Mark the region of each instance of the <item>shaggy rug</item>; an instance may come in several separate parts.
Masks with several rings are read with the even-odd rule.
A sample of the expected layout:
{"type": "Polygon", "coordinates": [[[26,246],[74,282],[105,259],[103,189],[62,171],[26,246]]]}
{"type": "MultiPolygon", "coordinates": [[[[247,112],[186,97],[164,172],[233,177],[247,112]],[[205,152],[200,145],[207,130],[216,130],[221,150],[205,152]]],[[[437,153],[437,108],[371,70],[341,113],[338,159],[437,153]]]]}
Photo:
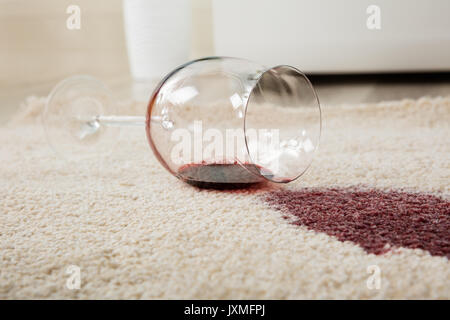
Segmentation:
{"type": "MultiPolygon", "coordinates": [[[[329,298],[333,299],[450,298],[450,140],[450,98],[429,98],[353,106],[325,106],[321,146],[310,170],[295,183],[240,191],[201,190],[183,183],[172,176],[153,157],[142,128],[123,130],[111,155],[107,158],[68,162],[58,159],[48,146],[39,119],[44,103],[43,98],[29,98],[15,119],[0,130],[0,299],[30,298],[97,299],[103,298],[268,299],[329,298]]],[[[132,103],[124,106],[127,110],[144,111],[144,104],[132,103]]]]}

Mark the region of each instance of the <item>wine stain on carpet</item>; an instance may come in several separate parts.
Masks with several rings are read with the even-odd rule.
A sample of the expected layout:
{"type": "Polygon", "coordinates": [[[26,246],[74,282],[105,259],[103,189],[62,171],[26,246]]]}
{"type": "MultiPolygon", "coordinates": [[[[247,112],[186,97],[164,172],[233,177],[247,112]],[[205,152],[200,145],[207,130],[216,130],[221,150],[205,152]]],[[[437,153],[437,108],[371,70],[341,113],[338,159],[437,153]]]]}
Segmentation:
{"type": "Polygon", "coordinates": [[[438,197],[429,194],[409,193],[394,191],[386,192],[372,189],[366,190],[334,189],[304,189],[296,191],[282,191],[270,192],[264,195],[264,200],[272,207],[285,213],[284,217],[296,225],[306,227],[317,232],[322,232],[334,237],[341,241],[350,241],[362,247],[367,253],[382,254],[395,247],[426,250],[432,255],[450,258],[450,202],[438,197]]]}

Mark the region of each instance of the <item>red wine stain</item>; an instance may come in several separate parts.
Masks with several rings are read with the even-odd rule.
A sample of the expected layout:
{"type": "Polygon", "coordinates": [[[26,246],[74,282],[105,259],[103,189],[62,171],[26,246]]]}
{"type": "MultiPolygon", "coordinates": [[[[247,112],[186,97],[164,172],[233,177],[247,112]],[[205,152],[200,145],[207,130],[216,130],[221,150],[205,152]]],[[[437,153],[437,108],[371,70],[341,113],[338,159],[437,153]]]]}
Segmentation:
{"type": "MultiPolygon", "coordinates": [[[[191,185],[203,189],[230,190],[239,191],[237,190],[255,191],[267,187],[268,184],[266,179],[257,174],[262,168],[253,164],[240,164],[236,162],[232,163],[209,163],[191,164],[185,165],[179,168],[177,175],[181,180],[191,185]]],[[[270,173],[266,170],[265,175],[270,177],[270,173]]]]}
{"type": "Polygon", "coordinates": [[[306,227],[317,232],[322,232],[335,237],[341,241],[350,241],[362,247],[367,253],[382,254],[388,251],[392,247],[403,247],[413,249],[419,248],[427,251],[432,255],[450,257],[450,202],[432,195],[416,193],[408,193],[396,191],[387,192],[371,189],[367,190],[333,189],[304,189],[297,191],[291,191],[285,190],[267,193],[263,196],[266,202],[274,208],[284,212],[285,218],[291,220],[293,224],[306,227]]]}

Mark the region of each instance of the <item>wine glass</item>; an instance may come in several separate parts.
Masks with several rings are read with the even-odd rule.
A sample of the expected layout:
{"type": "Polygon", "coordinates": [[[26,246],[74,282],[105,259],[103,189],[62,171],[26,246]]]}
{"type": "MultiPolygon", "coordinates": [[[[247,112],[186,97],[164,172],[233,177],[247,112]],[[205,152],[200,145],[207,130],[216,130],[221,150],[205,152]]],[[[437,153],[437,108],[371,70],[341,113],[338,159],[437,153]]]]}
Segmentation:
{"type": "Polygon", "coordinates": [[[221,189],[240,188],[265,181],[280,183],[290,182],[301,176],[310,165],[319,143],[321,132],[321,113],[319,100],[313,86],[304,74],[293,66],[281,65],[269,68],[247,60],[228,57],[208,57],[188,62],[178,67],[163,78],[152,93],[145,116],[119,116],[111,92],[103,83],[89,76],[75,76],[62,81],[53,89],[48,98],[43,118],[46,133],[49,143],[60,156],[69,160],[85,155],[108,153],[116,142],[117,131],[110,127],[135,126],[144,126],[149,144],[160,163],[174,176],[197,187],[221,189]]]}

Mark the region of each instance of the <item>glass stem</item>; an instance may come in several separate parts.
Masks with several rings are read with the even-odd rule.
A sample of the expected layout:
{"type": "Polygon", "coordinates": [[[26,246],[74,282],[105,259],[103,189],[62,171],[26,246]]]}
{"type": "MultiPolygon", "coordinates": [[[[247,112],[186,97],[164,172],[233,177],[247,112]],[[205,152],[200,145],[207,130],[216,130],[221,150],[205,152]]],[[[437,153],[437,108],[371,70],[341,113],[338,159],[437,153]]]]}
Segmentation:
{"type": "MultiPolygon", "coordinates": [[[[108,116],[98,115],[89,117],[77,116],[76,118],[83,123],[82,124],[79,134],[79,138],[82,139],[94,134],[103,126],[108,127],[140,127],[145,126],[146,122],[146,116],[118,116],[112,115],[108,116]]],[[[156,116],[152,116],[151,120],[152,124],[153,122],[161,124],[165,129],[169,130],[172,126],[173,122],[169,120],[163,120],[162,117],[156,116]]]]}
{"type": "MultiPolygon", "coordinates": [[[[146,117],[142,116],[113,116],[115,115],[108,116],[98,115],[89,117],[77,116],[77,119],[82,122],[78,135],[81,140],[96,133],[102,126],[109,127],[140,127],[145,126],[146,122],[146,117]]],[[[161,123],[165,127],[165,122],[158,116],[152,116],[151,122],[161,123]]]]}
{"type": "MultiPolygon", "coordinates": [[[[113,115],[107,116],[100,115],[95,117],[95,121],[102,125],[110,127],[133,126],[145,126],[146,117],[142,116],[117,116],[113,115]]],[[[152,121],[159,122],[159,120],[152,117],[152,121]]]]}
{"type": "MultiPolygon", "coordinates": [[[[135,126],[145,126],[146,120],[146,116],[117,116],[113,115],[107,116],[99,115],[91,118],[77,117],[78,119],[87,123],[88,124],[92,124],[103,125],[109,127],[135,126]]],[[[158,116],[152,116],[151,122],[156,123],[162,123],[162,118],[158,116]]]]}

